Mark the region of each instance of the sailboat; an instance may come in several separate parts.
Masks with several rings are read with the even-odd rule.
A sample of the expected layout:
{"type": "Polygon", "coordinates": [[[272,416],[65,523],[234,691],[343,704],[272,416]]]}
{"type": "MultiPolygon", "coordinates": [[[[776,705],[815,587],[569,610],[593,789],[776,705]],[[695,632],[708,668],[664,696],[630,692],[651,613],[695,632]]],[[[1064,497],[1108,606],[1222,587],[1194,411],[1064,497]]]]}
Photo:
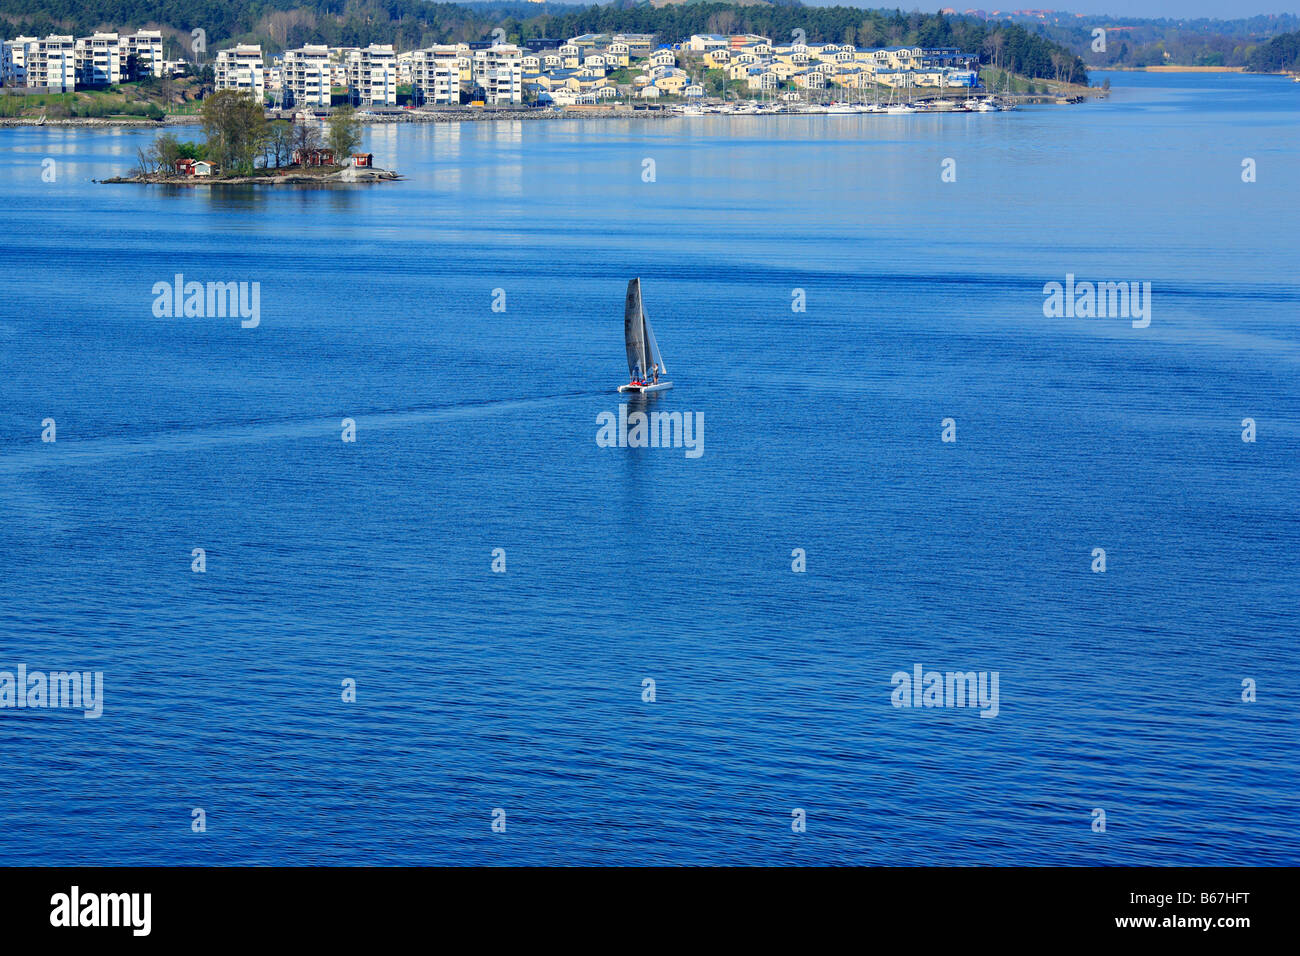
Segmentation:
{"type": "Polygon", "coordinates": [[[672,389],[672,382],[662,380],[667,371],[643,306],[640,279],[635,277],[628,284],[625,305],[625,341],[629,370],[632,381],[619,387],[618,391],[648,393],[672,389]],[[657,366],[659,381],[650,380],[655,366],[657,366]]]}

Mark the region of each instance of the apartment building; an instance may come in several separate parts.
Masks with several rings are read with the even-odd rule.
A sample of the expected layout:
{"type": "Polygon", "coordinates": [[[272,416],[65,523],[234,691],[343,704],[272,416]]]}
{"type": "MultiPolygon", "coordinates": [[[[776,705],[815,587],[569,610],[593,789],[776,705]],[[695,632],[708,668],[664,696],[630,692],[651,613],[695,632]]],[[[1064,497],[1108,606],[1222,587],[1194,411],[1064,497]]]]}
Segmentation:
{"type": "Polygon", "coordinates": [[[331,78],[330,48],[323,45],[308,45],[301,48],[284,52],[281,65],[284,105],[312,108],[330,106],[331,78]]]}
{"type": "Polygon", "coordinates": [[[162,78],[165,68],[162,33],[156,30],[140,30],[133,34],[122,35],[120,39],[120,53],[124,71],[132,80],[149,76],[162,78]]]}
{"type": "Polygon", "coordinates": [[[0,48],[0,84],[9,87],[27,86],[27,67],[30,56],[39,42],[37,37],[20,36],[4,42],[0,48]]]}
{"type": "Polygon", "coordinates": [[[89,37],[78,38],[75,42],[75,62],[76,82],[79,87],[89,87],[104,86],[121,82],[125,76],[120,38],[117,33],[97,33],[89,37]]]}
{"type": "Polygon", "coordinates": [[[397,88],[397,67],[396,56],[393,45],[372,44],[367,48],[351,51],[346,59],[346,79],[352,104],[359,106],[396,106],[397,88]]]}
{"type": "Polygon", "coordinates": [[[522,54],[518,46],[503,44],[473,51],[473,82],[483,90],[486,105],[502,105],[522,103],[522,54]]]}
{"type": "Polygon", "coordinates": [[[263,98],[265,92],[263,55],[260,45],[249,45],[241,44],[229,49],[218,51],[214,70],[215,76],[215,89],[220,90],[235,90],[249,93],[260,102],[263,98]]]}
{"type": "Polygon", "coordinates": [[[418,104],[458,104],[460,100],[460,64],[461,52],[456,46],[436,46],[428,49],[414,51],[411,55],[411,80],[414,98],[418,104]]]}
{"type": "Polygon", "coordinates": [[[29,51],[27,66],[27,85],[53,92],[72,92],[76,86],[76,44],[73,36],[50,35],[36,43],[29,51]]]}

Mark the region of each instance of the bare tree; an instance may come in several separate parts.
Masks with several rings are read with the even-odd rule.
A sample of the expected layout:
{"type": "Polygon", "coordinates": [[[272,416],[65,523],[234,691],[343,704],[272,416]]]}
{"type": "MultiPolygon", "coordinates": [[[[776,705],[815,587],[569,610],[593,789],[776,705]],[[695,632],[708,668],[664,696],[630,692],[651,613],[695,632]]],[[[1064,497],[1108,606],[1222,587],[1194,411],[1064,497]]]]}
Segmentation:
{"type": "Polygon", "coordinates": [[[295,122],[290,129],[289,139],[290,159],[296,153],[301,153],[304,157],[307,152],[321,147],[321,139],[319,127],[314,122],[295,122]]]}
{"type": "Polygon", "coordinates": [[[266,165],[278,168],[289,164],[292,158],[292,141],[293,127],[286,121],[278,120],[269,124],[266,146],[267,152],[266,165]]]}

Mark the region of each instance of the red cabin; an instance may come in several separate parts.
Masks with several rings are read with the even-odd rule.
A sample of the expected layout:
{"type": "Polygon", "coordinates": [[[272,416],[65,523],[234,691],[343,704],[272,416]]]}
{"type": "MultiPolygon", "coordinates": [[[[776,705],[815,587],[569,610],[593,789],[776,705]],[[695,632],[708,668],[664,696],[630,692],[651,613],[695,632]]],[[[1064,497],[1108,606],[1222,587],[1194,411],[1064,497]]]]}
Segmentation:
{"type": "Polygon", "coordinates": [[[319,167],[320,166],[335,166],[335,157],[332,149],[324,148],[314,148],[305,151],[300,149],[293,152],[292,160],[295,165],[319,167]]]}

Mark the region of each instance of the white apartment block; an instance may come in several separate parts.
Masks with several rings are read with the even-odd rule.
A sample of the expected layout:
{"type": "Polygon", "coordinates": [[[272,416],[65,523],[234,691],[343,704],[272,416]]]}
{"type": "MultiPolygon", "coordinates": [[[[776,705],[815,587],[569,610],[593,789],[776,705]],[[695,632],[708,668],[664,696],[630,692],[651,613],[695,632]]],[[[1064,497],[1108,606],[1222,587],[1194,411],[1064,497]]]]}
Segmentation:
{"type": "Polygon", "coordinates": [[[488,105],[518,104],[522,102],[522,53],[516,45],[501,44],[489,48],[475,51],[473,57],[473,81],[484,90],[484,102],[488,105]]]}
{"type": "MultiPolygon", "coordinates": [[[[80,87],[99,87],[149,77],[162,77],[164,64],[162,35],[160,31],[140,31],[134,34],[103,33],[97,32],[91,36],[76,38],[74,45],[75,86],[80,87]]],[[[47,59],[46,79],[49,79],[48,65],[51,61],[47,59]]],[[[17,38],[24,41],[32,38],[17,38]]]]}
{"type": "Polygon", "coordinates": [[[74,90],[76,85],[76,45],[73,36],[50,35],[39,41],[29,49],[27,67],[27,86],[47,89],[52,92],[69,92],[74,90]]]}
{"type": "Polygon", "coordinates": [[[260,45],[247,45],[241,44],[229,49],[218,51],[214,70],[215,78],[215,89],[220,90],[236,90],[251,94],[258,102],[262,101],[265,92],[263,55],[260,45]]]}
{"type": "Polygon", "coordinates": [[[121,82],[124,77],[124,66],[120,36],[116,33],[96,33],[92,36],[79,38],[75,42],[76,84],[85,87],[104,86],[121,82]]]}
{"type": "Polygon", "coordinates": [[[397,61],[393,46],[373,44],[366,48],[349,52],[346,62],[346,76],[352,105],[377,106],[396,106],[397,90],[397,61]]]}
{"type": "Polygon", "coordinates": [[[27,65],[30,57],[40,41],[35,37],[20,36],[11,40],[5,41],[0,49],[0,81],[4,86],[17,87],[27,85],[27,65]]]}
{"type": "Polygon", "coordinates": [[[431,48],[414,51],[411,55],[411,80],[415,101],[421,104],[458,104],[460,100],[460,62],[461,52],[456,46],[436,46],[431,48]]]}
{"type": "Polygon", "coordinates": [[[164,76],[164,64],[163,41],[161,31],[153,30],[140,30],[133,34],[123,35],[120,39],[123,71],[130,73],[132,78],[141,78],[147,76],[160,77],[164,76]]]}
{"type": "Polygon", "coordinates": [[[299,49],[286,51],[281,62],[284,107],[294,106],[310,108],[329,107],[332,76],[329,47],[322,45],[307,45],[299,49]]]}

